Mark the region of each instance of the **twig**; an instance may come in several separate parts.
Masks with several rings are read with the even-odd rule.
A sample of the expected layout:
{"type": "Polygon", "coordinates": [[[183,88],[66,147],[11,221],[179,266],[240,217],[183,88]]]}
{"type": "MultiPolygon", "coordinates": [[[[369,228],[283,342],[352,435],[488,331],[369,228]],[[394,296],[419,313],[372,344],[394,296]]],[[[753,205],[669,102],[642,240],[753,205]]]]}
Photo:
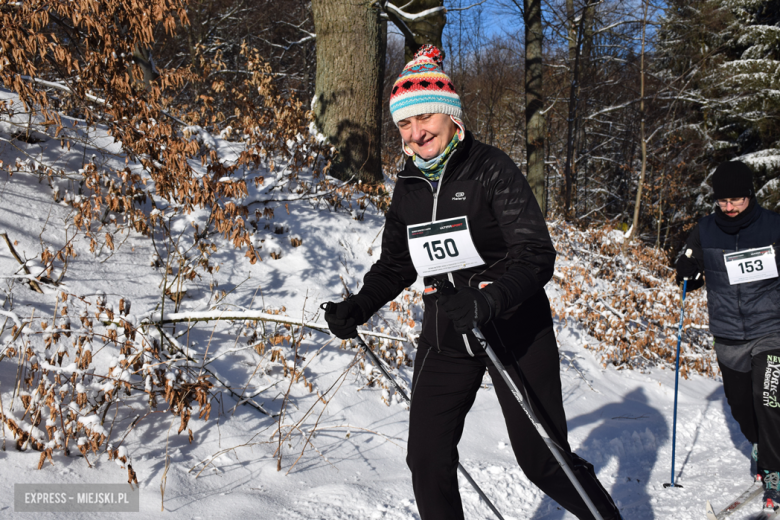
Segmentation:
{"type": "MultiPolygon", "coordinates": [[[[241,396],[232,390],[228,384],[223,381],[212,371],[205,367],[199,367],[203,370],[207,372],[226,390],[235,398],[239,401],[239,404],[248,404],[262,413],[270,417],[274,417],[276,416],[265,409],[260,405],[249,399],[245,399],[241,396]]],[[[159,330],[163,336],[176,351],[185,356],[186,359],[193,363],[197,363],[197,361],[186,353],[183,347],[163,329],[159,327],[159,330]]]]}
{"type": "MultiPolygon", "coordinates": [[[[339,387],[335,390],[337,392],[346,377],[361,357],[361,353],[359,350],[353,359],[347,367],[331,385],[319,398],[304,414],[297,424],[299,424],[308,417],[318,402],[321,401],[327,406],[330,400],[326,401],[324,400],[324,396],[329,394],[338,382],[339,387]],[[342,383],[339,383],[340,379],[342,383]]],[[[288,438],[291,432],[285,436],[284,441],[288,438]]],[[[281,436],[281,430],[279,430],[280,438],[281,436]]],[[[274,452],[275,457],[276,452],[274,452]]]]}
{"type": "MultiPolygon", "coordinates": [[[[286,473],[288,475],[304,454],[307,446],[310,445],[316,450],[316,448],[311,441],[312,437],[316,431],[323,414],[325,411],[328,405],[334,397],[332,395],[320,412],[308,436],[305,440],[304,445],[300,454],[296,460],[286,473]]],[[[357,355],[355,359],[350,365],[344,373],[344,376],[346,376],[360,357],[357,355]]],[[[340,382],[334,394],[335,395],[341,387],[346,378],[347,377],[343,377],[340,382]]],[[[304,419],[302,418],[298,425],[304,419]]],[[[281,438],[281,429],[280,431],[280,440],[281,438]]],[[[323,459],[328,462],[326,458],[323,459]]]]}
{"type": "Polygon", "coordinates": [[[568,361],[570,367],[574,368],[575,370],[585,382],[591,390],[595,392],[600,393],[599,391],[594,388],[586,378],[582,371],[575,365],[574,360],[565,353],[559,351],[560,356],[568,361]]]}
{"type": "MultiPolygon", "coordinates": [[[[8,234],[4,232],[0,234],[0,235],[5,241],[12,255],[22,267],[24,271],[27,275],[31,275],[31,273],[25,262],[21,259],[7,235],[8,234]]],[[[29,278],[29,282],[32,289],[39,293],[43,293],[42,289],[39,286],[35,280],[29,278]]]]}
{"type": "Polygon", "coordinates": [[[0,392],[0,416],[2,416],[3,420],[0,424],[0,429],[2,429],[3,434],[3,438],[2,451],[6,451],[6,445],[5,422],[5,416],[3,408],[2,399],[2,392],[0,392]]]}
{"type": "MultiPolygon", "coordinates": [[[[277,471],[281,471],[282,451],[282,445],[283,441],[282,434],[282,424],[287,403],[288,403],[290,394],[292,387],[296,380],[298,354],[298,350],[303,337],[304,327],[301,327],[300,333],[298,341],[292,338],[294,348],[293,355],[293,364],[290,376],[290,382],[287,390],[285,394],[280,408],[279,419],[279,444],[277,450],[278,454],[277,465],[277,471]]],[[[302,318],[303,318],[305,311],[305,300],[302,312],[302,318]]],[[[306,300],[308,297],[308,290],[307,292],[306,300]]],[[[285,369],[287,364],[285,360],[285,369]]],[[[301,321],[303,324],[303,319],[301,321]]]]}
{"type": "Polygon", "coordinates": [[[170,466],[170,458],[168,453],[169,443],[170,430],[173,425],[175,416],[171,421],[167,434],[166,440],[165,463],[164,469],[162,474],[160,487],[161,493],[161,511],[164,511],[164,498],[165,490],[167,482],[167,473],[170,466]]]}
{"type": "MultiPolygon", "coordinates": [[[[15,389],[12,395],[12,399],[11,410],[14,411],[14,403],[15,397],[19,394],[23,378],[24,366],[23,360],[24,356],[24,350],[20,345],[19,350],[19,365],[17,371],[17,378],[15,382],[15,389]]],[[[20,327],[12,341],[16,340],[21,332],[22,327],[20,327]]],[[[31,323],[34,318],[35,309],[33,309],[30,320],[31,323]]]]}
{"type": "MultiPolygon", "coordinates": [[[[405,447],[401,444],[394,441],[403,442],[403,439],[388,436],[378,431],[362,427],[358,427],[350,424],[344,424],[342,425],[338,425],[326,426],[318,428],[318,431],[341,429],[356,430],[376,435],[383,438],[389,442],[403,449],[405,447]]],[[[348,432],[348,436],[350,435],[348,432]]]]}
{"type": "Polygon", "coordinates": [[[223,449],[204,459],[197,463],[187,471],[190,473],[196,469],[199,465],[203,464],[203,468],[195,475],[196,480],[200,475],[215,459],[223,454],[234,451],[238,448],[245,447],[250,447],[263,443],[251,442],[251,441],[263,432],[261,431],[252,436],[251,440],[243,444],[223,449]]]}

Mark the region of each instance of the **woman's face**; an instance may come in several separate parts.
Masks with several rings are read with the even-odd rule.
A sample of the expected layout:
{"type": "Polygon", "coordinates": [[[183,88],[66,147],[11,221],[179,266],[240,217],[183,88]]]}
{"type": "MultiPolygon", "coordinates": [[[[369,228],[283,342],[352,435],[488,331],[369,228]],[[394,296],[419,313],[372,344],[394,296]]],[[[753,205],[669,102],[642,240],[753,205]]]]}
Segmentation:
{"type": "Polygon", "coordinates": [[[402,139],[412,150],[416,155],[425,160],[429,160],[441,154],[452,139],[457,129],[455,124],[449,115],[438,113],[436,114],[424,114],[407,118],[399,121],[398,126],[402,139]]]}

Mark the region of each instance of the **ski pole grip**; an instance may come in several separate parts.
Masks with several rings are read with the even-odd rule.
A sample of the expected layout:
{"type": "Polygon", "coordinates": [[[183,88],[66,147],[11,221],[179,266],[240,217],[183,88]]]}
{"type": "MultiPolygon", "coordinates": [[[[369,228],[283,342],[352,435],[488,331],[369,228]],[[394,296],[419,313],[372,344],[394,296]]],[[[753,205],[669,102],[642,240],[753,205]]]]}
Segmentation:
{"type": "Polygon", "coordinates": [[[455,294],[456,292],[454,285],[448,280],[433,279],[433,284],[436,288],[440,295],[447,297],[455,294]]]}

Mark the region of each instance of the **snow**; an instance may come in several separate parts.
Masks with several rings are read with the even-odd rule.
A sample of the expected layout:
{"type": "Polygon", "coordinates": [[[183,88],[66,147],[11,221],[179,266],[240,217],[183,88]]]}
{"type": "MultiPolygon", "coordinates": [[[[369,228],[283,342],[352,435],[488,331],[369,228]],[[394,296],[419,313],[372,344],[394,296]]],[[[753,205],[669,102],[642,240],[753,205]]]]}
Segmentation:
{"type": "MultiPolygon", "coordinates": [[[[221,245],[213,257],[220,270],[192,281],[177,313],[168,299],[163,315],[166,320],[183,320],[164,334],[179,350],[165,365],[145,354],[138,372],[118,350],[128,339],[116,314],[117,344],[101,342],[104,325],[83,346],[91,350],[98,370],[113,368],[114,380],[69,384],[70,375],[84,373],[75,363],[75,338],[85,330],[81,320],[96,320],[95,305],[117,308],[120,297],[132,302],[135,323],[159,321],[163,270],[149,265],[157,254],[150,240],[132,232],[115,252],[89,252],[89,242],[68,226],[70,207],[52,202],[51,190],[35,172],[18,172],[12,177],[0,172],[0,224],[25,259],[40,255],[42,242],[58,251],[66,243],[66,229],[79,255],[70,261],[61,286],[37,293],[16,278],[3,279],[2,291],[13,296],[13,309],[0,312],[17,326],[33,316],[51,320],[57,293],[77,295],[69,301],[72,332],[63,368],[52,361],[52,350],[40,357],[42,367],[64,376],[57,395],[75,391],[92,399],[123,381],[137,384],[132,398],[115,389],[112,398],[124,400],[120,417],[112,423],[113,407],[104,423],[100,412],[63,400],[63,407],[93,434],[107,434],[121,457],[131,458],[141,489],[141,514],[118,514],[123,518],[158,517],[162,505],[173,518],[418,519],[406,463],[407,407],[375,369],[358,358],[360,351],[316,330],[325,328],[319,304],[341,299],[345,286],[355,292],[378,252],[383,215],[370,205],[359,222],[347,211],[336,211],[308,200],[268,203],[285,224],[283,234],[262,233],[263,261],[251,266],[240,251],[221,245]],[[196,402],[187,428],[192,430],[192,444],[163,399],[151,415],[144,390],[160,378],[173,384],[185,377],[187,366],[195,366],[214,383],[209,419],[199,418],[196,402]],[[297,359],[289,341],[271,345],[261,355],[250,341],[257,319],[284,320],[290,328],[267,320],[256,327],[269,336],[289,334],[300,341],[297,359]],[[286,437],[282,444],[274,433],[281,419],[286,437]],[[293,248],[289,236],[300,237],[302,244],[293,248]],[[282,448],[281,471],[277,471],[278,449],[282,448]],[[302,374],[295,382],[282,372],[302,374]],[[228,316],[230,321],[197,321],[228,316]],[[160,492],[165,477],[164,503],[160,492]]],[[[662,369],[622,370],[602,366],[587,345],[583,327],[575,322],[557,322],[563,392],[573,450],[593,463],[602,483],[612,494],[626,519],[702,519],[707,498],[717,511],[751,483],[748,458],[750,447],[731,418],[720,381],[696,375],[680,381],[675,480],[686,487],[666,490],[670,472],[674,372],[662,369]]],[[[462,464],[507,519],[572,520],[528,480],[515,463],[491,380],[487,376],[467,420],[459,450],[462,464]]],[[[125,483],[128,474],[101,451],[88,454],[89,466],[77,448],[90,445],[84,431],[72,440],[69,456],[55,449],[53,461],[37,471],[38,451],[16,452],[12,430],[5,428],[6,450],[0,452],[0,517],[13,513],[13,483],[125,483]]],[[[75,178],[83,156],[98,153],[106,164],[125,162],[108,136],[92,130],[87,149],[69,152],[52,139],[32,144],[3,141],[0,159],[12,165],[23,151],[75,178]]],[[[421,316],[414,291],[422,290],[419,282],[396,299],[400,312],[385,309],[367,325],[367,339],[383,343],[386,357],[415,357],[409,340],[419,333],[421,316]]],[[[5,413],[41,442],[49,435],[23,421],[21,399],[12,400],[19,355],[0,361],[0,395],[5,413]]],[[[466,518],[492,518],[489,511],[462,476],[461,487],[466,518]]],[[[229,158],[235,144],[191,129],[209,147],[229,158]]],[[[14,275],[20,267],[0,242],[0,268],[5,276],[14,275]]],[[[411,384],[411,368],[402,364],[391,371],[407,389],[411,384]]],[[[26,329],[32,342],[44,341],[37,321],[26,329]]],[[[547,293],[556,302],[558,287],[551,281],[547,293]]],[[[161,341],[159,332],[150,326],[147,338],[161,341]]],[[[671,307],[669,321],[675,322],[679,310],[671,307]]],[[[48,513],[46,518],[67,518],[66,514],[48,513]]]]}

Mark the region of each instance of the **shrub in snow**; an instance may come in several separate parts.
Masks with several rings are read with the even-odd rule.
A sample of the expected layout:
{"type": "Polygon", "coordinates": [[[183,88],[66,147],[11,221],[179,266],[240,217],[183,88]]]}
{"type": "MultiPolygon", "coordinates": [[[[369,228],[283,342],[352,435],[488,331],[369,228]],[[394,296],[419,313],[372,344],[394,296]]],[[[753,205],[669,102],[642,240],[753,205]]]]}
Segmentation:
{"type": "MultiPolygon", "coordinates": [[[[19,450],[32,449],[40,452],[39,469],[47,459],[53,464],[53,455],[59,452],[67,455],[74,444],[89,464],[99,456],[101,448],[109,442],[115,421],[124,421],[125,415],[146,406],[148,411],[142,418],[153,421],[159,400],[166,402],[166,411],[180,418],[179,434],[187,429],[194,405],[199,407],[198,418],[208,419],[211,409],[211,379],[208,373],[203,374],[185,358],[165,352],[159,338],[146,325],[137,327],[135,318],[129,315],[129,299],[121,299],[119,314],[114,314],[112,305],[102,291],[97,293],[94,304],[87,298],[55,292],[50,317],[37,317],[24,323],[26,329],[24,335],[2,327],[0,334],[4,338],[0,358],[11,358],[20,368],[17,381],[20,392],[17,400],[0,408],[0,420],[11,432],[19,450]],[[78,315],[80,320],[71,321],[69,314],[78,315]],[[37,428],[42,420],[45,425],[45,432],[37,428]]],[[[129,481],[138,482],[129,462],[126,467],[129,481]]],[[[109,457],[121,457],[109,450],[109,457]]]]}
{"type": "MultiPolygon", "coordinates": [[[[587,343],[587,347],[598,353],[604,365],[610,364],[618,368],[673,367],[675,363],[681,292],[674,282],[674,271],[668,266],[669,260],[662,251],[637,243],[628,246],[625,255],[621,253],[623,233],[609,227],[580,230],[563,221],[555,221],[549,226],[558,255],[554,279],[561,296],[553,301],[553,310],[562,328],[573,321],[582,326],[594,341],[587,343]]],[[[681,373],[685,378],[691,372],[714,376],[717,370],[708,323],[705,290],[688,293],[685,303],[685,322],[680,364],[681,373]]]]}

